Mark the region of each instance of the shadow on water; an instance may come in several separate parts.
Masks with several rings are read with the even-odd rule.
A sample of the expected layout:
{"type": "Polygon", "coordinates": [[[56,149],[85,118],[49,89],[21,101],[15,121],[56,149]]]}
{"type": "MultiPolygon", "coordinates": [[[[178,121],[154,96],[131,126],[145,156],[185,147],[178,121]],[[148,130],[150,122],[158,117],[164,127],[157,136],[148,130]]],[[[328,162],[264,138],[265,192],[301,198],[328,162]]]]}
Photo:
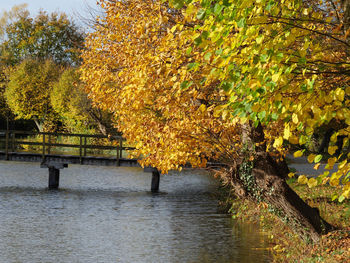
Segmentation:
{"type": "Polygon", "coordinates": [[[38,168],[38,164],[12,163],[0,162],[0,262],[88,262],[218,262],[253,263],[269,262],[269,255],[264,249],[264,239],[257,227],[237,223],[228,216],[217,212],[217,202],[213,196],[217,183],[207,174],[201,171],[188,170],[180,174],[176,173],[161,177],[161,193],[150,193],[151,174],[144,173],[139,168],[92,167],[72,166],[61,173],[61,189],[52,191],[47,189],[47,170],[38,168]]]}

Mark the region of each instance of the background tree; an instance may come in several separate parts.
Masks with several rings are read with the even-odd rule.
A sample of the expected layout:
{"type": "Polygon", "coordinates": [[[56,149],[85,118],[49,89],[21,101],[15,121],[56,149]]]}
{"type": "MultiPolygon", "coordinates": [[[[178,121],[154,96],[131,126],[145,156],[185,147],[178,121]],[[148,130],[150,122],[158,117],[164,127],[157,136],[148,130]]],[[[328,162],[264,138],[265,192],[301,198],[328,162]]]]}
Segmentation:
{"type": "Polygon", "coordinates": [[[11,111],[17,115],[17,118],[29,119],[34,118],[38,128],[42,130],[46,121],[46,127],[52,126],[57,128],[60,123],[58,114],[53,111],[50,99],[53,83],[58,80],[60,74],[65,67],[77,67],[80,62],[80,51],[84,38],[84,34],[76,24],[63,13],[60,14],[56,13],[48,14],[42,11],[37,16],[32,18],[24,6],[19,6],[14,8],[9,12],[3,12],[1,19],[1,32],[2,39],[0,47],[0,58],[3,71],[2,91],[6,92],[6,96],[9,106],[8,108],[5,103],[1,105],[5,112],[11,111]],[[52,124],[53,120],[56,124],[52,124]]]}
{"type": "Polygon", "coordinates": [[[5,95],[7,103],[14,114],[16,114],[18,118],[27,119],[33,119],[35,122],[39,131],[43,131],[44,124],[48,125],[53,122],[57,121],[58,116],[57,115],[52,108],[50,104],[50,96],[53,85],[58,79],[60,75],[61,68],[51,61],[47,60],[44,62],[37,60],[24,60],[23,62],[13,69],[9,75],[9,80],[8,85],[5,91],[5,95]]]}
{"type": "MultiPolygon", "coordinates": [[[[7,104],[4,95],[5,89],[7,85],[7,73],[9,69],[8,64],[6,63],[8,55],[1,47],[0,50],[0,106],[0,117],[3,121],[3,123],[6,123],[3,128],[9,126],[9,120],[12,120],[14,116],[7,104]]],[[[0,17],[0,34],[1,44],[5,40],[6,36],[6,27],[11,20],[15,19],[21,15],[23,16],[29,11],[26,11],[26,4],[22,4],[24,5],[15,6],[8,12],[3,12],[0,17]]]]}
{"type": "MultiPolygon", "coordinates": [[[[84,38],[84,34],[76,24],[63,13],[54,13],[48,14],[42,10],[35,18],[31,18],[29,12],[24,9],[16,10],[14,20],[13,18],[3,25],[3,30],[4,34],[3,41],[1,46],[3,58],[7,64],[14,65],[26,59],[38,59],[43,60],[50,59],[59,64],[64,64],[75,65],[79,64],[79,56],[84,38]]],[[[8,17],[5,12],[4,19],[8,17]]]]}
{"type": "Polygon", "coordinates": [[[112,123],[110,114],[93,106],[91,101],[88,97],[80,80],[80,73],[75,68],[68,68],[63,72],[58,81],[53,86],[52,92],[50,92],[50,101],[54,111],[58,113],[65,127],[71,132],[87,132],[88,129],[97,129],[104,135],[108,134],[112,132],[111,123],[112,123]]]}

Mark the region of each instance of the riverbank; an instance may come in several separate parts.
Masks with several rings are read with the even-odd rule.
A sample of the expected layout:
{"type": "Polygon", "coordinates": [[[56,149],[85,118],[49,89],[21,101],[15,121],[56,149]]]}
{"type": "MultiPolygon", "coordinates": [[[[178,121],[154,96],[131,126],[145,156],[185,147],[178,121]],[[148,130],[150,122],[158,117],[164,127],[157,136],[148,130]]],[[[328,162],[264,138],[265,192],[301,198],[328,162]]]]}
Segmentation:
{"type": "Polygon", "coordinates": [[[334,188],[326,185],[322,185],[311,189],[306,185],[302,185],[298,184],[296,178],[288,179],[288,183],[310,206],[318,208],[322,217],[338,229],[340,229],[323,236],[320,244],[307,244],[301,240],[299,236],[295,235],[291,229],[277,218],[269,209],[265,203],[260,203],[258,206],[250,201],[234,200],[228,205],[231,207],[229,211],[234,218],[247,222],[258,223],[269,241],[269,249],[274,258],[272,262],[285,263],[289,262],[298,263],[313,263],[320,262],[333,263],[350,262],[350,200],[346,200],[341,203],[337,201],[332,201],[332,196],[334,193],[334,188]]]}

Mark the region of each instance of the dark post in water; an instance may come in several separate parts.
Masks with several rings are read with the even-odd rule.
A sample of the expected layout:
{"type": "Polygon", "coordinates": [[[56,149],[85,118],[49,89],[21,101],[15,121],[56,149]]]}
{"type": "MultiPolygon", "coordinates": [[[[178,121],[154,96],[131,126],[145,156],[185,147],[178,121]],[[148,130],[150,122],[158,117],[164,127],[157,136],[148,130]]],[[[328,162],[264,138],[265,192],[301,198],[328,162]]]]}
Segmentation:
{"type": "Polygon", "coordinates": [[[154,192],[158,192],[159,190],[160,174],[158,170],[156,169],[155,168],[152,172],[152,176],[151,191],[154,192]]]}
{"type": "Polygon", "coordinates": [[[49,167],[49,175],[48,188],[51,189],[58,189],[59,185],[59,174],[60,170],[53,167],[49,167]]]}
{"type": "Polygon", "coordinates": [[[69,164],[55,162],[49,161],[43,161],[45,162],[41,163],[41,168],[47,168],[49,169],[49,173],[48,188],[51,189],[58,189],[59,185],[59,181],[60,177],[59,178],[60,173],[60,169],[62,169],[69,166],[67,165],[69,164]]]}

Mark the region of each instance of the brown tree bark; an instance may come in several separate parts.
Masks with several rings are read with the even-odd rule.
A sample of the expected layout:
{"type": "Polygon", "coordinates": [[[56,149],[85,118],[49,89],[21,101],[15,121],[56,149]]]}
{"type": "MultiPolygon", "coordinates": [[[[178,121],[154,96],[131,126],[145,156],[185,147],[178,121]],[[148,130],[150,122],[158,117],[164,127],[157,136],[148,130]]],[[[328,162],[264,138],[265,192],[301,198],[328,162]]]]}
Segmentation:
{"type": "Polygon", "coordinates": [[[275,161],[271,158],[269,154],[265,152],[261,152],[256,155],[252,171],[256,186],[262,199],[267,203],[271,205],[280,218],[285,220],[295,232],[305,239],[309,239],[314,242],[319,241],[321,235],[325,234],[334,229],[329,223],[322,219],[317,208],[312,208],[306,203],[291,189],[282,176],[275,161]]]}
{"type": "Polygon", "coordinates": [[[278,215],[281,220],[290,225],[293,230],[297,233],[305,240],[316,242],[320,240],[321,235],[327,233],[335,228],[323,219],[322,219],[317,208],[313,208],[303,201],[289,186],[285,181],[285,177],[286,170],[271,157],[266,151],[266,147],[262,142],[264,141],[263,130],[260,124],[256,129],[251,125],[246,125],[243,130],[243,140],[246,145],[250,156],[254,156],[254,160],[250,161],[244,158],[240,163],[237,168],[232,168],[230,172],[231,181],[237,196],[243,198],[249,198],[255,201],[263,201],[270,205],[272,210],[278,215]],[[260,147],[255,147],[256,143],[259,143],[260,147]]]}

